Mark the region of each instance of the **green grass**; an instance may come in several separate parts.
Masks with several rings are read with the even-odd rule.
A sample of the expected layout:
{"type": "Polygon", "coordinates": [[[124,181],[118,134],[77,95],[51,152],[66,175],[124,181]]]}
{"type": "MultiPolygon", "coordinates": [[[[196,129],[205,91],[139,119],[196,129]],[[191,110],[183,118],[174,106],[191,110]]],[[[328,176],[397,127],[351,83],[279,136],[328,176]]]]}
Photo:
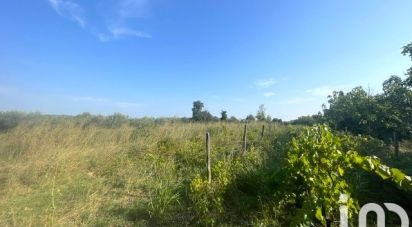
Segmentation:
{"type": "MultiPolygon", "coordinates": [[[[114,127],[80,124],[76,121],[65,119],[60,120],[24,121],[17,126],[0,133],[0,226],[48,226],[71,225],[80,226],[84,225],[105,226],[179,224],[188,225],[197,223],[196,215],[191,206],[188,193],[190,181],[197,175],[205,176],[205,132],[209,131],[212,136],[212,159],[215,164],[218,160],[228,161],[241,153],[243,125],[236,123],[188,123],[172,122],[156,124],[152,123],[134,125],[124,124],[114,127]]],[[[261,124],[249,125],[248,142],[249,149],[258,152],[265,150],[273,150],[275,135],[288,132],[288,127],[281,125],[267,125],[265,137],[261,140],[260,135],[261,124]]]]}
{"type": "MultiPolygon", "coordinates": [[[[289,211],[277,204],[273,198],[277,187],[274,177],[276,172],[282,167],[290,138],[296,135],[302,127],[266,123],[265,134],[262,139],[260,134],[263,123],[251,123],[248,127],[248,151],[245,155],[242,150],[243,123],[185,123],[175,120],[171,120],[159,122],[146,119],[131,122],[96,124],[85,118],[57,117],[46,117],[40,120],[36,118],[22,121],[15,126],[0,132],[0,226],[159,226],[214,225],[237,226],[241,225],[264,226],[274,226],[285,225],[293,214],[293,210],[289,211]],[[205,133],[210,131],[212,150],[212,184],[205,183],[206,175],[205,133]]],[[[360,187],[357,194],[364,196],[363,201],[381,201],[384,193],[380,193],[382,182],[372,177],[354,173],[354,180],[360,187]]],[[[374,141],[359,148],[362,152],[369,155],[372,147],[373,153],[410,174],[411,161],[407,146],[403,148],[405,157],[397,162],[385,156],[391,151],[384,145],[374,141]]],[[[385,193],[395,193],[394,200],[409,198],[410,194],[403,194],[389,184],[384,184],[385,193]]]]}

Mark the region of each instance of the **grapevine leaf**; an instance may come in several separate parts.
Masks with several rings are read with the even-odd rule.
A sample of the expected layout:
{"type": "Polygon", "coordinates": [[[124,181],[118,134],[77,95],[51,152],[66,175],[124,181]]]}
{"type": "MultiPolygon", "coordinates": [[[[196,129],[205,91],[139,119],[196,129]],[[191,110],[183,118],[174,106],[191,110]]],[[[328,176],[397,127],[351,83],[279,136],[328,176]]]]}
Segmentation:
{"type": "Polygon", "coordinates": [[[400,184],[405,178],[406,175],[401,171],[399,169],[393,168],[392,167],[391,171],[393,178],[394,179],[396,183],[400,184]]]}
{"type": "Polygon", "coordinates": [[[322,213],[322,209],[319,207],[316,208],[315,216],[317,219],[323,223],[325,222],[323,221],[325,221],[323,216],[322,213]]]}

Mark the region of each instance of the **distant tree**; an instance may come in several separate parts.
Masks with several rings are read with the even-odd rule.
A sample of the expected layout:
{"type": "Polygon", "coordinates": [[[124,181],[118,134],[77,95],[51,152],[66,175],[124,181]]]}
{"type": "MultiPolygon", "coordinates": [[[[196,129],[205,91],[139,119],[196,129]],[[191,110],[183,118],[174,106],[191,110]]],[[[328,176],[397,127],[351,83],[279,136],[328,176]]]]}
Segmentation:
{"type": "Polygon", "coordinates": [[[282,119],[277,118],[273,118],[272,121],[272,122],[281,123],[282,123],[282,119]]]}
{"type": "MultiPolygon", "coordinates": [[[[412,67],[410,67],[407,71],[406,76],[407,74],[407,78],[404,81],[404,85],[408,87],[409,92],[408,93],[408,97],[409,101],[408,105],[409,109],[408,108],[409,118],[409,125],[411,125],[412,123],[412,110],[411,112],[412,104],[412,67]]],[[[404,47],[403,48],[402,54],[404,55],[408,55],[411,59],[412,61],[412,42],[404,47]]]]}
{"type": "Polygon", "coordinates": [[[217,121],[220,119],[216,117],[207,111],[203,111],[204,105],[201,101],[195,101],[194,103],[193,101],[192,116],[192,120],[195,121],[213,121],[211,120],[217,121]]]}
{"type": "Polygon", "coordinates": [[[335,129],[349,131],[356,134],[366,134],[383,140],[387,143],[392,143],[395,149],[395,153],[398,158],[399,154],[399,141],[410,138],[412,134],[412,86],[409,85],[410,76],[404,80],[397,76],[392,76],[387,80],[383,82],[383,94],[371,95],[365,92],[361,87],[357,87],[346,94],[342,92],[334,92],[332,96],[329,96],[329,108],[324,108],[324,114],[323,119],[335,129]]]}
{"type": "Polygon", "coordinates": [[[377,118],[379,111],[378,104],[375,98],[367,93],[362,87],[356,87],[346,94],[342,91],[333,93],[332,95],[328,97],[329,108],[324,108],[324,116],[327,123],[336,129],[350,131],[356,134],[372,134],[376,131],[375,129],[377,118]]]}
{"type": "MultiPolygon", "coordinates": [[[[412,60],[412,43],[409,43],[409,44],[403,47],[402,49],[403,49],[401,53],[404,55],[408,55],[412,60]]],[[[407,82],[408,86],[412,86],[412,67],[410,67],[407,71],[406,75],[408,75],[409,76],[406,81],[406,84],[407,82]]]]}
{"type": "Polygon", "coordinates": [[[92,116],[92,114],[88,112],[84,112],[81,114],[75,116],[78,118],[91,118],[92,116]]]}
{"type": "Polygon", "coordinates": [[[318,111],[318,113],[314,115],[312,115],[312,116],[317,124],[322,124],[324,123],[324,119],[323,115],[321,111],[318,111]]]}
{"type": "Polygon", "coordinates": [[[202,114],[203,116],[202,112],[204,105],[201,101],[198,100],[198,101],[193,102],[192,115],[192,120],[197,121],[201,121],[203,117],[202,114]]]}
{"type": "Polygon", "coordinates": [[[323,117],[321,112],[318,112],[318,113],[314,115],[302,116],[301,116],[294,120],[292,120],[288,123],[295,125],[304,125],[311,126],[315,124],[319,124],[323,123],[323,117]]]}
{"type": "Polygon", "coordinates": [[[412,132],[411,123],[412,109],[411,101],[412,99],[411,86],[408,86],[408,80],[403,81],[399,76],[392,76],[387,80],[383,82],[383,94],[378,96],[377,97],[380,109],[379,114],[380,125],[379,137],[387,138],[390,137],[395,148],[395,154],[399,157],[399,141],[409,138],[412,132]]]}
{"type": "Polygon", "coordinates": [[[272,118],[270,115],[267,115],[265,121],[270,122],[271,122],[272,118]]]}
{"type": "Polygon", "coordinates": [[[189,121],[193,119],[192,118],[184,117],[182,117],[181,120],[183,122],[191,122],[189,121]]]}
{"type": "Polygon", "coordinates": [[[246,117],[246,121],[255,121],[255,117],[251,114],[250,114],[246,117]]]}
{"type": "Polygon", "coordinates": [[[236,117],[232,116],[229,118],[230,123],[231,122],[238,122],[239,121],[236,117]]]}
{"type": "Polygon", "coordinates": [[[265,121],[266,119],[266,109],[264,105],[262,103],[259,107],[259,108],[256,115],[256,119],[259,121],[265,121]]]}
{"type": "Polygon", "coordinates": [[[289,122],[292,124],[295,125],[304,125],[311,126],[317,123],[318,123],[314,117],[312,116],[301,116],[296,119],[289,122]]]}
{"type": "Polygon", "coordinates": [[[200,113],[200,117],[199,121],[210,121],[214,120],[217,121],[220,119],[216,117],[211,114],[211,113],[207,111],[203,111],[200,113]]]}
{"type": "Polygon", "coordinates": [[[221,112],[221,116],[220,120],[223,121],[227,121],[228,119],[227,111],[222,110],[221,112]]]}
{"type": "Polygon", "coordinates": [[[120,113],[114,113],[114,114],[104,117],[104,119],[101,123],[102,126],[110,128],[120,127],[121,125],[129,123],[129,121],[128,116],[120,113]]]}
{"type": "Polygon", "coordinates": [[[21,112],[13,111],[8,111],[6,112],[0,112],[0,131],[1,131],[13,128],[17,126],[21,121],[27,117],[27,114],[21,112]]]}

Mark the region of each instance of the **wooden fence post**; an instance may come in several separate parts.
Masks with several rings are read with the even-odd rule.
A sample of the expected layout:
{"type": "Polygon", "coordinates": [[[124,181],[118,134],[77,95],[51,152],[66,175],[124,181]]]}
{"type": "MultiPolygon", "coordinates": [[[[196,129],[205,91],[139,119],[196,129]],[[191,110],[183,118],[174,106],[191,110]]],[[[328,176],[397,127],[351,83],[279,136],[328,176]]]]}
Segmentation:
{"type": "Polygon", "coordinates": [[[247,150],[247,123],[245,123],[244,127],[243,142],[243,151],[246,152],[247,150]]]}
{"type": "Polygon", "coordinates": [[[208,131],[206,134],[206,147],[207,157],[207,161],[206,165],[207,163],[208,177],[208,182],[210,185],[211,181],[211,176],[212,178],[211,171],[211,159],[210,142],[210,135],[208,131]]]}
{"type": "Polygon", "coordinates": [[[265,129],[265,125],[263,123],[262,127],[261,136],[263,139],[265,129]]]}

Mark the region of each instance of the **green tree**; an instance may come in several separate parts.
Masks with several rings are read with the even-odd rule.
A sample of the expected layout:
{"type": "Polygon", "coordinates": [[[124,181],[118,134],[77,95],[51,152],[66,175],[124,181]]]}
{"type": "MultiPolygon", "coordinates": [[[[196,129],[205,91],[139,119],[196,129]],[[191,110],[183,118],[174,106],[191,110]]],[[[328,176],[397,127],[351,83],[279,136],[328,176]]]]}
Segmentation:
{"type": "Polygon", "coordinates": [[[311,126],[319,122],[317,120],[314,116],[301,116],[296,119],[289,122],[292,124],[295,125],[302,125],[311,126]]]}
{"type": "Polygon", "coordinates": [[[259,107],[259,108],[256,115],[256,119],[259,121],[265,121],[266,119],[266,109],[264,105],[262,103],[259,107]]]}
{"type": "Polygon", "coordinates": [[[399,142],[404,139],[408,138],[411,134],[411,123],[410,119],[411,113],[411,97],[410,88],[407,84],[407,80],[403,81],[400,77],[396,76],[392,76],[383,83],[383,94],[376,97],[378,97],[381,109],[380,111],[381,115],[381,119],[380,119],[383,124],[380,131],[380,137],[390,138],[393,144],[395,149],[395,153],[398,158],[399,154],[399,142]]]}
{"type": "Polygon", "coordinates": [[[282,119],[278,118],[272,118],[272,122],[282,123],[282,119]]]}
{"type": "MultiPolygon", "coordinates": [[[[408,95],[407,112],[407,117],[409,126],[409,130],[411,130],[412,118],[412,75],[412,67],[410,67],[407,71],[406,76],[408,77],[404,80],[404,84],[407,88],[408,86],[408,92],[407,97],[408,95]]],[[[409,44],[403,47],[402,54],[404,55],[408,55],[411,59],[412,61],[412,43],[409,44]]]]}
{"type": "MultiPolygon", "coordinates": [[[[363,89],[359,87],[346,94],[342,92],[335,92],[329,98],[329,108],[324,108],[324,114],[326,122],[336,129],[345,130],[360,134],[368,134],[383,140],[388,143],[391,142],[395,149],[396,156],[399,156],[399,142],[404,139],[410,138],[412,134],[412,67],[405,72],[407,77],[403,80],[401,77],[394,75],[383,83],[383,93],[374,96],[368,95],[363,89]]],[[[402,54],[408,56],[412,59],[412,43],[403,47],[402,54]]]]}
{"type": "Polygon", "coordinates": [[[17,126],[23,119],[27,117],[27,114],[21,112],[13,111],[10,111],[6,112],[0,112],[0,131],[6,130],[17,126]]]}
{"type": "MultiPolygon", "coordinates": [[[[404,55],[408,55],[412,60],[412,43],[409,43],[409,44],[403,47],[402,49],[403,49],[401,53],[404,55]]],[[[408,82],[409,86],[412,86],[412,67],[410,67],[407,71],[406,75],[408,75],[409,76],[407,80],[407,84],[408,82]]]]}
{"type": "Polygon", "coordinates": [[[369,95],[362,87],[356,87],[346,94],[341,91],[337,92],[335,91],[332,95],[328,97],[329,108],[324,107],[324,117],[326,122],[335,129],[349,131],[358,134],[367,134],[371,135],[376,132],[375,127],[377,123],[377,114],[380,112],[374,96],[369,95]]]}
{"type": "Polygon", "coordinates": [[[251,114],[250,114],[246,117],[246,121],[255,121],[255,117],[251,114]]]}
{"type": "Polygon", "coordinates": [[[236,117],[232,116],[229,118],[230,123],[231,122],[238,122],[239,121],[236,117]]]}
{"type": "Polygon", "coordinates": [[[220,119],[217,117],[212,115],[210,112],[206,111],[202,111],[200,114],[200,121],[217,121],[220,119]]]}
{"type": "Polygon", "coordinates": [[[228,119],[227,111],[222,110],[221,112],[221,116],[220,120],[223,121],[227,121],[228,119]]]}
{"type": "Polygon", "coordinates": [[[195,121],[207,121],[218,120],[218,118],[213,116],[212,114],[207,111],[203,111],[204,105],[201,101],[195,101],[194,103],[193,101],[192,116],[192,120],[195,121]]]}
{"type": "Polygon", "coordinates": [[[192,115],[192,120],[197,121],[203,120],[202,119],[202,112],[204,105],[201,101],[197,100],[199,101],[195,101],[193,102],[192,115]]]}
{"type": "Polygon", "coordinates": [[[383,82],[383,94],[371,95],[367,94],[361,87],[357,87],[346,94],[343,92],[334,92],[332,96],[329,96],[329,108],[324,107],[324,120],[335,129],[349,131],[356,134],[367,134],[383,140],[387,143],[392,143],[395,149],[396,156],[399,156],[399,142],[410,137],[412,132],[411,127],[412,118],[411,103],[412,98],[411,91],[411,87],[408,83],[408,79],[403,80],[397,76],[392,76],[387,80],[383,82]]]}

